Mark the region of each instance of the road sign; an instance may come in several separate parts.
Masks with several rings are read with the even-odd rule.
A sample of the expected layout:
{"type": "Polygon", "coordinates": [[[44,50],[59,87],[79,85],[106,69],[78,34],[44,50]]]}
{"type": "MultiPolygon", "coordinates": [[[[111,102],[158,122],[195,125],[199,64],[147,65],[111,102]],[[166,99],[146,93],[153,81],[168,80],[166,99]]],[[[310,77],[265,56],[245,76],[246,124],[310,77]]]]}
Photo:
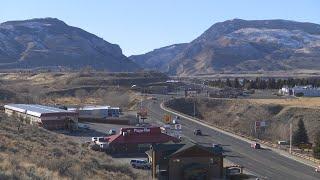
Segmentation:
{"type": "Polygon", "coordinates": [[[164,114],[164,122],[168,124],[171,122],[171,116],[166,114],[165,116],[164,114]]]}
{"type": "Polygon", "coordinates": [[[312,147],[312,143],[301,143],[301,145],[300,143],[298,147],[301,149],[311,149],[312,147]]]}
{"type": "Polygon", "coordinates": [[[141,108],[139,112],[137,113],[141,119],[146,119],[147,117],[147,113],[148,115],[147,110],[146,108],[141,108]]]}
{"type": "Polygon", "coordinates": [[[265,121],[255,121],[255,126],[258,127],[266,127],[267,126],[267,122],[265,121]]]}

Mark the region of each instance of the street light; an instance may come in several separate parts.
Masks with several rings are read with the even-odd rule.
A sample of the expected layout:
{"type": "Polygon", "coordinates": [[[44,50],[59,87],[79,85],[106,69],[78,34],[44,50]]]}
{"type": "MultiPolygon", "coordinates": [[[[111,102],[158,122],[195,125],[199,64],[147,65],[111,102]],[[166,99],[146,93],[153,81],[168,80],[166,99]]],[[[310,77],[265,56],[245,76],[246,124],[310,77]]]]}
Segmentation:
{"type": "Polygon", "coordinates": [[[291,155],[292,151],[292,122],[290,122],[290,143],[289,152],[291,155]]]}

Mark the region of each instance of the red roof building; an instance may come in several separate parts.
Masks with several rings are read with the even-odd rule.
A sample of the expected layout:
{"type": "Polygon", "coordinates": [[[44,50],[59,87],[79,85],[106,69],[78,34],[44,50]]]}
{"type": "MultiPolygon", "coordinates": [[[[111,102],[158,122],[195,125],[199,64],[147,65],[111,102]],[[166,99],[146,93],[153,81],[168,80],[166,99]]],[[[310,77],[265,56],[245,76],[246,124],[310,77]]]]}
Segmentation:
{"type": "Polygon", "coordinates": [[[161,132],[161,131],[160,127],[148,127],[146,128],[121,128],[120,132],[119,134],[106,137],[106,139],[109,145],[109,150],[111,150],[111,152],[137,152],[139,151],[144,152],[144,151],[149,149],[150,145],[154,144],[165,143],[171,141],[177,142],[180,140],[178,139],[161,132]]]}

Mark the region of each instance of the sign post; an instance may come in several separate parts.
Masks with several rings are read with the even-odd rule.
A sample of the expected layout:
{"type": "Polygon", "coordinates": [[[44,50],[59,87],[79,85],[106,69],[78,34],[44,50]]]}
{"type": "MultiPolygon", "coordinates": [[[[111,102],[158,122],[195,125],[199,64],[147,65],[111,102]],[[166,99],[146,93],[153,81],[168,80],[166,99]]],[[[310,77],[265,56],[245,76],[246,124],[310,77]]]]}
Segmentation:
{"type": "Polygon", "coordinates": [[[164,116],[164,121],[167,125],[168,124],[171,122],[171,116],[167,114],[165,115],[164,116]]]}
{"type": "Polygon", "coordinates": [[[148,115],[147,110],[146,108],[141,108],[139,112],[137,113],[141,120],[142,118],[144,124],[144,120],[147,119],[147,113],[148,115]]]}

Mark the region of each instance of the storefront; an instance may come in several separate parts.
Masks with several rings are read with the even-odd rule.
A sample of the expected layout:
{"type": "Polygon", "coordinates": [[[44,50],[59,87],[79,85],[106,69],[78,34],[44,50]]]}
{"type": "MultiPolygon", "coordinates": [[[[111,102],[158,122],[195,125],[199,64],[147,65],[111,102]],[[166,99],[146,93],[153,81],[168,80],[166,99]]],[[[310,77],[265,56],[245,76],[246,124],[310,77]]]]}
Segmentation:
{"type": "Polygon", "coordinates": [[[119,134],[107,137],[107,142],[108,140],[109,147],[108,151],[112,153],[143,152],[150,149],[150,146],[154,144],[165,143],[171,141],[176,142],[180,141],[176,138],[168,135],[161,132],[160,127],[150,127],[146,128],[123,128],[121,129],[119,134]]]}

